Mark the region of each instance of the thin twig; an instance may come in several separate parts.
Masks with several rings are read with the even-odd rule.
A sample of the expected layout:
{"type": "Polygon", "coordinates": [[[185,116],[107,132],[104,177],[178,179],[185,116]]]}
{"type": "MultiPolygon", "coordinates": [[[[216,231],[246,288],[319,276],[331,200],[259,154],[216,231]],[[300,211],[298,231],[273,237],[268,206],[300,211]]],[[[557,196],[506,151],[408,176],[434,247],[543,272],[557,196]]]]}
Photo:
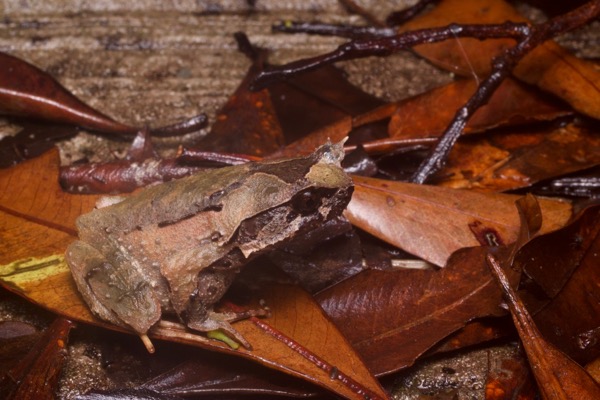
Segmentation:
{"type": "Polygon", "coordinates": [[[335,50],[326,54],[293,62],[288,64],[271,68],[260,73],[251,86],[251,90],[258,90],[270,84],[287,78],[303,72],[307,72],[318,68],[324,65],[347,60],[376,56],[383,57],[402,50],[406,50],[420,44],[433,43],[457,37],[470,37],[479,39],[500,38],[508,38],[521,39],[529,34],[529,24],[523,23],[508,23],[488,25],[465,25],[451,24],[445,27],[424,29],[407,32],[388,37],[382,37],[351,41],[340,46],[335,50]]]}

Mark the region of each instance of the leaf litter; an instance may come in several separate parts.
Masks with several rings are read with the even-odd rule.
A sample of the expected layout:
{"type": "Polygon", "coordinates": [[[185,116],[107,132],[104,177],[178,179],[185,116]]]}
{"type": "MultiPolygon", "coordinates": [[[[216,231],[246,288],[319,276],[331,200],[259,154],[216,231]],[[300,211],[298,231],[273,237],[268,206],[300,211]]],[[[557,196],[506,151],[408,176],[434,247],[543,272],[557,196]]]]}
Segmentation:
{"type": "MultiPolygon", "coordinates": [[[[71,240],[73,230],[72,225],[72,221],[79,213],[69,213],[74,203],[76,210],[80,211],[89,207],[93,204],[93,197],[84,199],[76,196],[70,199],[63,196],[64,200],[59,201],[58,205],[50,206],[38,211],[31,211],[35,209],[25,204],[21,204],[15,199],[19,199],[23,196],[38,201],[31,191],[25,187],[24,189],[15,194],[8,190],[4,192],[2,205],[4,233],[12,232],[2,237],[7,239],[5,243],[5,249],[10,249],[11,253],[3,262],[11,261],[6,265],[12,266],[9,275],[14,274],[14,268],[15,264],[10,263],[18,258],[19,254],[26,256],[48,257],[53,255],[58,250],[71,240]],[[35,253],[31,253],[31,247],[26,252],[20,244],[22,236],[14,235],[14,229],[22,229],[17,227],[25,220],[24,226],[36,234],[32,238],[46,238],[39,247],[36,242],[35,253]],[[52,230],[57,232],[58,237],[53,234],[47,238],[48,231],[48,227],[52,230]],[[55,214],[48,218],[49,210],[55,214]],[[63,201],[67,203],[66,207],[60,202],[63,201]],[[66,219],[63,217],[60,215],[66,215],[66,219]],[[16,252],[12,253],[13,249],[16,252]]],[[[372,370],[378,373],[391,371],[412,364],[418,356],[422,354],[441,340],[450,334],[459,330],[475,319],[484,315],[505,315],[505,311],[500,308],[501,303],[500,300],[494,300],[494,296],[485,300],[489,302],[489,308],[483,307],[483,303],[477,304],[481,308],[477,311],[487,310],[482,314],[470,311],[465,313],[459,308],[459,315],[454,326],[450,328],[442,329],[438,329],[440,325],[425,330],[435,334],[433,338],[425,336],[422,337],[427,344],[415,346],[415,353],[412,355],[403,355],[407,358],[399,358],[395,351],[390,351],[391,347],[386,344],[379,350],[377,346],[380,337],[385,337],[390,332],[398,328],[389,327],[394,325],[388,320],[389,315],[397,311],[390,311],[383,306],[383,314],[377,314],[377,310],[360,310],[360,312],[365,312],[366,318],[371,318],[378,322],[373,323],[369,329],[363,330],[359,329],[353,332],[349,328],[344,328],[345,322],[340,319],[336,321],[338,325],[361,355],[366,360],[368,365],[373,364],[372,370]],[[386,360],[391,359],[391,361],[386,360]]],[[[512,239],[517,234],[518,228],[513,221],[511,231],[513,235],[499,234],[497,229],[491,228],[485,224],[482,226],[475,224],[467,225],[468,231],[464,225],[462,227],[467,235],[472,235],[471,240],[477,240],[483,247],[471,249],[461,249],[461,247],[466,247],[466,242],[462,242],[441,252],[442,256],[439,256],[437,263],[442,266],[445,260],[449,259],[447,267],[441,270],[419,271],[409,271],[405,274],[408,276],[413,273],[412,277],[419,276],[421,280],[426,277],[424,281],[428,282],[425,286],[421,286],[412,282],[408,284],[398,284],[397,286],[403,288],[409,292],[412,291],[412,296],[419,296],[419,294],[425,294],[424,299],[430,301],[430,304],[436,304],[436,298],[427,299],[431,294],[427,291],[439,284],[442,288],[444,279],[438,277],[452,276],[453,268],[457,268],[464,265],[477,266],[474,270],[461,272],[468,274],[477,273],[486,274],[481,266],[485,266],[484,258],[488,247],[508,245],[512,239]],[[508,240],[504,239],[507,237],[511,238],[508,240]],[[426,288],[425,292],[422,287],[426,288]]],[[[489,174],[492,178],[491,183],[494,179],[497,183],[490,184],[473,172],[464,173],[472,166],[466,167],[460,167],[460,173],[470,182],[464,187],[472,187],[481,188],[481,181],[486,189],[494,191],[512,189],[523,186],[528,186],[536,180],[544,180],[555,177],[558,174],[586,169],[599,163],[593,157],[596,152],[594,151],[593,138],[575,139],[579,146],[574,152],[573,148],[569,148],[567,153],[580,155],[580,151],[589,151],[589,155],[584,155],[574,159],[574,161],[579,162],[583,159],[583,164],[575,167],[571,170],[562,166],[554,171],[548,171],[548,166],[540,166],[538,169],[547,175],[539,175],[537,171],[530,166],[536,166],[535,162],[528,161],[520,165],[525,165],[525,167],[520,167],[512,168],[521,173],[526,170],[529,174],[533,171],[532,177],[521,178],[520,181],[526,183],[519,186],[512,186],[506,187],[502,186],[502,178],[503,175],[494,170],[489,174]],[[592,147],[586,144],[591,141],[592,147]]],[[[581,270],[585,271],[585,266],[593,264],[594,260],[588,260],[585,256],[582,260],[574,263],[570,272],[563,273],[563,276],[549,283],[559,283],[554,287],[546,282],[539,282],[535,280],[535,272],[530,269],[524,268],[524,273],[521,279],[523,287],[519,293],[524,296],[529,296],[530,300],[534,306],[540,307],[540,305],[549,304],[555,301],[559,304],[570,304],[566,307],[574,307],[568,302],[572,300],[581,305],[581,300],[571,293],[567,282],[576,282],[568,277],[573,276],[577,276],[581,270]],[[561,300],[550,300],[540,297],[539,287],[541,286],[543,294],[547,297],[561,300]],[[559,299],[563,293],[566,299],[559,299]]],[[[349,117],[355,121],[363,115],[367,114],[371,111],[363,109],[351,109],[347,108],[338,117],[334,117],[334,125],[336,119],[346,124],[339,124],[340,128],[336,128],[337,133],[342,135],[351,134],[351,141],[353,131],[357,138],[365,132],[359,134],[352,122],[348,124],[349,117]]],[[[579,249],[579,253],[577,251],[565,254],[573,254],[572,258],[581,253],[581,249],[588,245],[588,243],[596,243],[593,238],[593,234],[588,230],[583,234],[575,235],[567,233],[563,234],[563,236],[570,239],[572,244],[572,248],[579,249]]],[[[348,285],[354,278],[350,278],[342,283],[331,287],[320,293],[317,298],[324,299],[328,298],[328,293],[333,293],[337,290],[341,299],[345,296],[353,296],[355,287],[345,290],[343,285],[348,285]]],[[[593,326],[588,326],[584,329],[580,329],[576,335],[580,343],[592,343],[596,331],[593,326]]],[[[32,179],[35,181],[40,181],[47,182],[46,178],[41,177],[39,172],[35,169],[32,171],[24,168],[19,171],[16,179],[32,179]]],[[[387,277],[374,280],[379,283],[373,286],[378,287],[383,283],[388,283],[387,278],[393,274],[401,276],[405,271],[368,271],[365,276],[375,276],[380,274],[387,277]]],[[[295,133],[295,135],[300,135],[307,134],[331,125],[332,120],[326,121],[315,122],[307,128],[303,128],[303,133],[295,133]]],[[[369,130],[370,140],[379,140],[387,134],[384,123],[383,128],[374,126],[369,130]]],[[[566,207],[560,206],[565,210],[558,213],[558,215],[563,215],[559,218],[556,229],[565,224],[571,207],[566,203],[566,207]]],[[[352,316],[352,304],[336,299],[334,303],[336,308],[342,303],[342,308],[349,307],[343,312],[349,312],[352,316]]],[[[5,183],[5,187],[8,188],[10,182],[15,180],[14,170],[4,175],[5,183]]],[[[442,180],[447,176],[457,176],[457,173],[453,173],[451,169],[447,169],[446,171],[442,170],[439,174],[442,180]]],[[[391,292],[387,289],[382,291],[382,296],[379,301],[388,299],[391,292]]],[[[331,315],[335,322],[337,318],[347,319],[347,316],[339,317],[336,313],[331,311],[331,306],[329,306],[331,315]]],[[[579,106],[576,99],[568,97],[568,101],[577,109],[579,106]]],[[[495,255],[513,253],[509,246],[495,255]]],[[[423,236],[431,236],[437,227],[434,223],[429,231],[423,236]]],[[[544,314],[541,312],[534,315],[540,315],[538,323],[543,325],[543,318],[544,314]]],[[[429,218],[431,220],[436,221],[440,218],[434,215],[430,216],[425,215],[425,219],[429,218]]],[[[438,312],[444,313],[455,308],[451,307],[449,308],[441,308],[438,312]]],[[[487,287],[491,280],[487,279],[492,276],[488,272],[485,285],[480,287],[487,287]]],[[[51,188],[55,179],[51,179],[48,187],[55,191],[59,188],[51,188]]],[[[567,129],[574,129],[579,132],[583,131],[578,126],[574,126],[567,129]]],[[[590,272],[584,272],[582,280],[585,282],[587,277],[590,272]]],[[[361,320],[365,325],[369,325],[362,316],[357,319],[361,320]]],[[[518,274],[512,278],[516,282],[521,271],[516,271],[518,274]]],[[[418,323],[427,323],[431,322],[426,318],[418,323]]],[[[528,244],[520,243],[524,246],[520,251],[527,249],[528,244]]],[[[416,301],[428,308],[427,302],[416,301]]],[[[384,114],[383,120],[390,117],[390,113],[384,114]]],[[[588,220],[593,221],[593,217],[584,217],[584,221],[588,220]]],[[[539,154],[537,149],[528,153],[530,154],[539,154]]],[[[533,138],[533,142],[525,142],[529,146],[537,140],[533,138]]],[[[491,394],[494,386],[487,386],[486,391],[489,387],[491,394]]],[[[240,150],[220,149],[222,151],[238,151],[240,150]]],[[[432,322],[439,324],[441,321],[435,321],[435,314],[432,322]]],[[[309,111],[298,110],[300,113],[313,112],[309,111]]],[[[513,162],[513,156],[509,156],[509,162],[513,162]]],[[[504,163],[496,161],[496,164],[503,166],[504,163]]],[[[323,303],[325,309],[328,309],[327,302],[323,303]]],[[[579,229],[577,228],[571,228],[575,225],[569,225],[568,229],[579,229]]],[[[550,320],[554,317],[551,315],[545,317],[550,320]]],[[[42,296],[42,304],[45,300],[47,296],[42,296]]],[[[231,113],[224,120],[232,118],[231,113]]],[[[555,338],[560,345],[561,339],[555,338]]],[[[390,200],[386,198],[386,204],[389,204],[390,200]]],[[[526,79],[530,79],[529,75],[525,74],[526,79]]],[[[357,183],[363,178],[356,178],[357,183]]],[[[56,161],[49,162],[45,162],[50,165],[56,161]]],[[[519,258],[519,252],[517,252],[515,257],[519,258]]],[[[330,116],[336,113],[325,113],[330,116]]],[[[368,107],[381,106],[375,104],[368,107]]],[[[593,111],[586,111],[587,109],[583,112],[593,113],[593,111]]],[[[496,134],[502,138],[501,132],[496,134]]],[[[353,139],[358,143],[360,143],[359,139],[353,139]]],[[[399,199],[391,199],[396,203],[399,199]]],[[[584,89],[583,93],[587,96],[587,92],[584,89]]],[[[436,196],[446,196],[440,193],[436,196]]],[[[554,148],[561,148],[560,144],[554,148]]],[[[521,137],[528,138],[527,134],[521,137]]],[[[450,233],[444,236],[451,237],[450,233]]],[[[459,282],[465,279],[458,278],[459,282]]],[[[443,292],[451,289],[442,289],[443,292]]],[[[295,139],[287,139],[292,142],[295,139]]],[[[544,140],[538,142],[544,144],[544,140]]],[[[488,166],[484,170],[489,171],[488,166]]],[[[385,209],[385,207],[379,207],[379,209],[385,209]]],[[[548,309],[554,309],[557,307],[551,307],[548,309]]],[[[303,332],[297,332],[301,336],[303,332]]],[[[538,238],[543,238],[547,236],[541,236],[538,238]]],[[[571,161],[564,161],[568,164],[571,161]]],[[[270,115],[275,115],[272,111],[270,115]]],[[[545,157],[555,157],[553,155],[545,157]]],[[[60,199],[61,195],[56,195],[60,199]]],[[[498,210],[498,215],[502,214],[498,210]]],[[[589,215],[590,211],[584,215],[589,215]]],[[[359,302],[359,306],[364,303],[359,302]]],[[[461,142],[457,143],[460,147],[461,142]]],[[[266,103],[260,101],[263,105],[266,103]]],[[[243,150],[248,147],[242,147],[243,150]]],[[[410,252],[417,253],[414,250],[410,252]]],[[[231,130],[225,129],[226,132],[231,130]]],[[[585,227],[587,224],[582,223],[585,227]]],[[[593,92],[589,95],[593,96],[593,92]]],[[[559,134],[558,138],[562,138],[559,134]]],[[[332,295],[334,299],[336,295],[332,295]]],[[[395,325],[397,327],[403,325],[395,325]]],[[[482,139],[487,141],[487,138],[482,139]]],[[[529,154],[525,151],[524,154],[529,154]]],[[[585,345],[586,350],[588,345],[585,345]]],[[[557,317],[562,319],[564,317],[557,317]]],[[[553,324],[556,323],[554,319],[553,324]]],[[[565,143],[557,142],[561,144],[565,143]]],[[[556,309],[560,309],[560,306],[556,309]]]]}

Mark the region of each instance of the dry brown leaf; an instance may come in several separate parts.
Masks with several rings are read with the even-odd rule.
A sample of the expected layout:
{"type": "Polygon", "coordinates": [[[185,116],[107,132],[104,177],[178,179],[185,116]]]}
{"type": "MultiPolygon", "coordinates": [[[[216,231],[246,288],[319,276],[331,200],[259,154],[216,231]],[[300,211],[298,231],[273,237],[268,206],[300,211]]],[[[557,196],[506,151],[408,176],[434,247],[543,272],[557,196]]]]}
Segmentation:
{"type": "Polygon", "coordinates": [[[600,383],[600,358],[597,358],[597,359],[589,363],[585,366],[586,371],[593,377],[596,382],[600,383]]]}
{"type": "Polygon", "coordinates": [[[335,143],[341,141],[348,135],[352,128],[352,120],[350,116],[344,116],[338,120],[315,131],[289,144],[280,150],[265,158],[270,159],[284,157],[296,157],[300,154],[309,154],[329,140],[335,143]]]}
{"type": "Polygon", "coordinates": [[[298,376],[349,398],[387,398],[387,394],[379,385],[345,337],[335,327],[310,295],[296,287],[281,285],[262,292],[267,304],[272,305],[272,316],[265,320],[243,321],[235,326],[254,346],[255,357],[261,358],[263,363],[293,375],[298,376]],[[288,341],[275,333],[268,333],[269,325],[293,340],[288,341]],[[292,343],[297,343],[304,347],[307,352],[292,343]],[[277,365],[270,360],[278,361],[277,365]]]}
{"type": "MultiPolygon", "coordinates": [[[[251,350],[240,348],[235,350],[223,343],[190,333],[162,328],[153,328],[149,333],[150,338],[167,340],[243,357],[316,384],[348,399],[363,399],[365,393],[374,399],[385,399],[387,395],[344,337],[330,321],[308,293],[294,286],[274,286],[262,288],[259,294],[271,308],[271,317],[261,320],[254,318],[235,323],[235,329],[254,346],[251,350]]],[[[17,270],[11,264],[0,266],[0,284],[33,302],[70,319],[114,330],[123,330],[96,319],[88,310],[79,295],[63,257],[55,256],[18,266],[17,270]]]]}
{"type": "Polygon", "coordinates": [[[589,362],[600,355],[600,303],[596,301],[600,276],[600,207],[592,206],[580,213],[574,221],[564,228],[546,235],[536,237],[516,253],[513,266],[516,270],[522,270],[529,279],[520,287],[519,295],[527,305],[535,320],[537,327],[548,341],[579,363],[589,362]]]}
{"type": "Polygon", "coordinates": [[[248,85],[262,68],[264,55],[253,62],[246,75],[236,90],[219,111],[215,121],[209,133],[198,144],[199,148],[215,151],[228,152],[260,156],[264,156],[277,150],[284,144],[285,139],[274,109],[269,91],[265,89],[253,92],[248,89],[248,85]]]}
{"type": "Polygon", "coordinates": [[[47,153],[38,159],[29,160],[21,165],[0,171],[0,265],[21,259],[32,258],[40,258],[62,253],[66,247],[76,237],[75,219],[81,214],[92,210],[98,197],[87,195],[67,195],[62,193],[58,186],[58,172],[59,162],[57,150],[47,153]]]}
{"type": "MultiPolygon", "coordinates": [[[[509,244],[517,238],[520,224],[518,213],[514,205],[519,196],[513,195],[486,193],[390,181],[363,177],[353,176],[355,191],[345,214],[354,225],[390,243],[439,266],[443,266],[451,253],[461,248],[496,242],[500,244],[509,244]]],[[[567,202],[541,198],[540,203],[545,217],[542,232],[548,232],[563,227],[571,215],[571,205],[567,202]]]]}

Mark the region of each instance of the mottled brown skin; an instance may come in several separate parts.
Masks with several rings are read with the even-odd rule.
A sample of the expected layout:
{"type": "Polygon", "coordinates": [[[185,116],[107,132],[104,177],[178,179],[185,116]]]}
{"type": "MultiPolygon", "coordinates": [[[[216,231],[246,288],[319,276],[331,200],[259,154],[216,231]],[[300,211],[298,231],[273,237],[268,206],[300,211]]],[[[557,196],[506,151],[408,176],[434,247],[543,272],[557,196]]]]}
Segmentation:
{"type": "Polygon", "coordinates": [[[78,219],[79,240],[69,246],[66,257],[79,291],[92,311],[102,319],[144,335],[161,317],[163,312],[174,313],[191,329],[205,331],[221,328],[237,336],[230,324],[231,317],[213,312],[213,305],[219,301],[242,266],[252,257],[289,242],[341,214],[351,197],[352,182],[338,164],[343,156],[341,144],[327,144],[308,157],[269,162],[253,163],[219,169],[148,188],[118,203],[92,211],[78,219]]]}

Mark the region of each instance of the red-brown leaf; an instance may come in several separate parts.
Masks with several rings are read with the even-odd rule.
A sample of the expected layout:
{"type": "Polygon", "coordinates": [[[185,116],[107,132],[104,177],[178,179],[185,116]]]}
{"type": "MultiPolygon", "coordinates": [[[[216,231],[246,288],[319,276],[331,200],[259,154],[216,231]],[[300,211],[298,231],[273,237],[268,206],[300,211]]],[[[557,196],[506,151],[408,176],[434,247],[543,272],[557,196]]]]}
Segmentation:
{"type": "Polygon", "coordinates": [[[215,122],[206,138],[199,142],[198,146],[204,150],[239,153],[262,157],[279,149],[285,141],[281,127],[274,110],[269,91],[265,89],[253,92],[248,89],[248,85],[262,68],[262,62],[256,61],[250,68],[241,83],[218,113],[215,122]]]}
{"type": "Polygon", "coordinates": [[[446,267],[440,270],[421,270],[365,271],[317,295],[318,300],[323,308],[366,361],[375,374],[389,373],[412,365],[417,358],[442,339],[463,327],[468,322],[479,317],[505,314],[500,307],[501,295],[485,263],[486,247],[474,247],[460,250],[453,254],[446,267]]]}
{"type": "Polygon", "coordinates": [[[58,383],[67,354],[65,350],[68,340],[70,331],[74,325],[71,321],[58,317],[50,326],[40,340],[20,362],[4,375],[0,377],[0,394],[4,395],[6,400],[53,400],[58,383]],[[13,384],[17,387],[11,389],[13,384]]]}
{"type": "Polygon", "coordinates": [[[598,286],[600,279],[600,208],[596,206],[585,210],[573,223],[558,231],[535,238],[521,249],[517,254],[514,262],[515,268],[522,269],[533,282],[521,288],[519,294],[530,308],[538,328],[549,342],[580,363],[587,363],[600,356],[600,304],[597,300],[598,286]]]}
{"type": "Polygon", "coordinates": [[[93,130],[111,133],[121,133],[132,134],[136,132],[136,128],[117,122],[85,104],[73,95],[49,75],[31,64],[10,55],[0,52],[0,110],[1,114],[48,120],[53,122],[79,126],[93,130]]]}

